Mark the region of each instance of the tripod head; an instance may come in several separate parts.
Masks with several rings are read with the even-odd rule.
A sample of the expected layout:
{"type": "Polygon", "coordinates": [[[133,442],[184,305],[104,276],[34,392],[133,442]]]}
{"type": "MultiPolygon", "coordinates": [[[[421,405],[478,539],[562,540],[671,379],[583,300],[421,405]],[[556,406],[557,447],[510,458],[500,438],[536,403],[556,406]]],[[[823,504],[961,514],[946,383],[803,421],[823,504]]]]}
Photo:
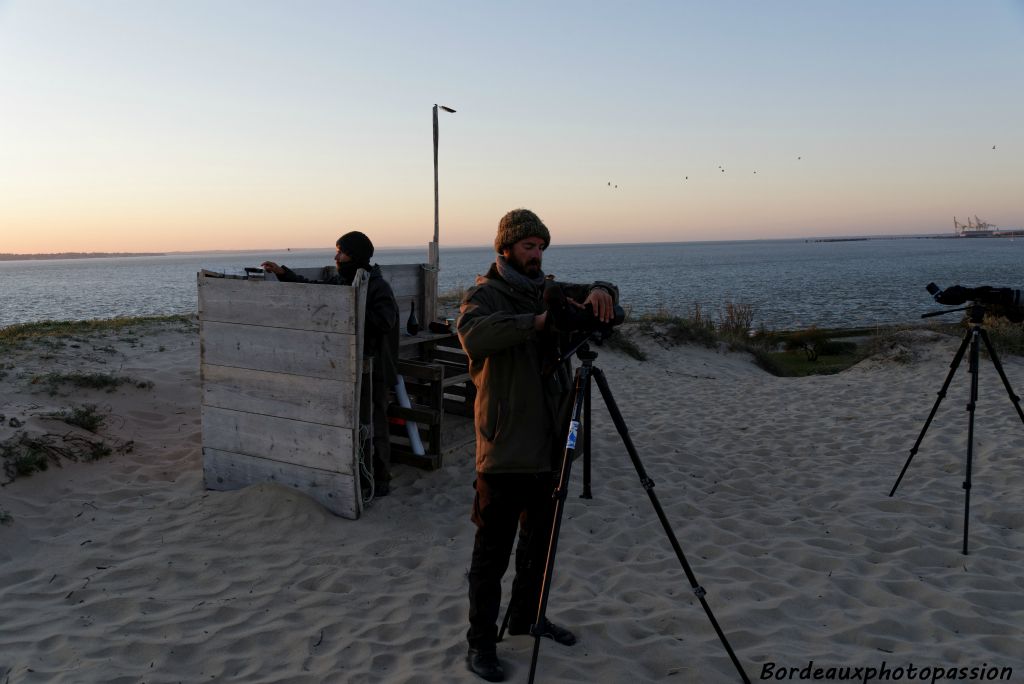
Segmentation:
{"type": "Polygon", "coordinates": [[[558,333],[559,340],[551,363],[546,366],[545,373],[550,372],[556,367],[571,358],[575,354],[585,363],[591,362],[598,355],[589,348],[590,341],[600,346],[614,332],[614,328],[622,324],[626,318],[625,310],[617,304],[613,306],[613,318],[606,322],[597,318],[591,305],[580,306],[569,301],[560,286],[552,284],[545,288],[543,297],[551,332],[558,333]]]}
{"type": "Polygon", "coordinates": [[[582,361],[586,363],[592,362],[597,356],[597,352],[590,350],[589,342],[593,341],[600,346],[603,342],[604,338],[592,332],[584,335],[570,343],[568,351],[560,353],[559,362],[563,362],[568,359],[574,354],[582,361]]]}
{"type": "Polygon", "coordinates": [[[571,359],[574,354],[585,365],[591,365],[594,359],[598,356],[597,352],[591,350],[589,343],[593,341],[599,345],[603,342],[604,338],[597,336],[592,332],[572,337],[569,342],[563,347],[553,341],[550,355],[542,371],[542,375],[547,376],[554,372],[556,368],[571,359]]]}
{"type": "Polygon", "coordinates": [[[970,305],[953,309],[944,310],[929,312],[921,315],[921,318],[926,318],[949,314],[956,312],[965,311],[969,312],[968,316],[971,324],[979,325],[983,322],[986,311],[984,305],[977,303],[971,303],[970,305]]]}

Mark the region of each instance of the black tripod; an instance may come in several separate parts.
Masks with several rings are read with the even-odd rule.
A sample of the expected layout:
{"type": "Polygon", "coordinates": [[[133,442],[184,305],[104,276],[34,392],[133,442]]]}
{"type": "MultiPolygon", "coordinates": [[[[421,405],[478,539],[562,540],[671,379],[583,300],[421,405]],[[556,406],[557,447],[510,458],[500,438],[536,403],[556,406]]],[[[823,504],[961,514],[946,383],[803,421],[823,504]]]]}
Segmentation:
{"type": "MultiPolygon", "coordinates": [[[[575,352],[582,364],[576,369],[571,414],[558,485],[554,492],[555,504],[551,533],[536,618],[529,631],[535,638],[528,682],[534,682],[541,638],[537,625],[544,623],[553,573],[558,540],[568,489],[571,467],[581,440],[589,457],[591,380],[595,379],[617,430],[624,443],[639,477],[641,485],[646,491],[691,586],[744,683],[749,684],[749,679],[712,612],[705,598],[706,592],[698,583],[654,491],[654,482],[648,476],[628,433],[628,429],[613,397],[607,381],[601,369],[592,364],[598,354],[590,350],[586,336],[567,353],[561,355],[561,359],[570,358],[575,352]]],[[[583,496],[589,499],[589,458],[585,462],[585,488],[583,496]]],[[[503,634],[508,622],[507,611],[501,630],[503,634]]]]}
{"type": "Polygon", "coordinates": [[[975,302],[963,308],[925,314],[921,317],[929,317],[959,311],[968,311],[972,326],[965,335],[961,344],[952,361],[950,370],[927,419],[914,445],[906,462],[889,495],[893,496],[918,449],[946,393],[966,351],[970,346],[969,371],[971,375],[970,398],[966,408],[969,414],[964,488],[965,492],[964,530],[962,553],[968,556],[968,531],[973,451],[973,441],[976,403],[978,398],[979,340],[984,341],[987,351],[1020,418],[1024,423],[1024,412],[1020,404],[1020,398],[1014,392],[1000,362],[990,338],[982,326],[985,310],[983,305],[975,302]]]}

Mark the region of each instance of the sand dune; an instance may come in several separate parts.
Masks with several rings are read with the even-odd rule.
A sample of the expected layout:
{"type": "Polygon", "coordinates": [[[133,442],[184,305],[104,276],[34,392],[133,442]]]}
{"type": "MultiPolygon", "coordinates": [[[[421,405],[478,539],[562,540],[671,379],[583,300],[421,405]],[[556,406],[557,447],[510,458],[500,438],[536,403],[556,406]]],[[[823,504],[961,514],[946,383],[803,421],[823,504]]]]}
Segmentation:
{"type": "MultiPolygon", "coordinates": [[[[197,335],[194,330],[159,325],[132,335],[110,333],[26,348],[5,361],[1,438],[71,429],[44,415],[87,402],[110,414],[99,433],[109,444],[134,447],[93,463],[71,462],[0,487],[0,507],[12,520],[0,526],[0,682],[480,682],[465,670],[466,573],[472,542],[472,455],[467,449],[434,473],[398,467],[393,495],[374,503],[359,522],[335,517],[301,494],[269,484],[226,493],[202,489],[197,335]],[[58,386],[54,396],[38,378],[53,370],[112,372],[150,385],[124,384],[110,392],[58,386]]],[[[666,349],[641,337],[647,362],[602,350],[599,359],[658,495],[714,612],[752,680],[781,667],[1013,667],[1013,681],[1024,680],[1024,467],[1020,447],[1024,428],[990,364],[982,363],[974,465],[969,556],[961,555],[968,382],[965,363],[895,498],[887,496],[940,388],[958,339],[914,332],[893,349],[836,376],[778,379],[756,368],[747,356],[689,347],[666,349]]],[[[581,640],[573,649],[542,643],[539,682],[731,682],[739,679],[683,573],[599,398],[595,401],[594,500],[578,499],[581,469],[575,468],[548,615],[576,630],[581,640]]],[[[511,681],[526,681],[533,640],[520,635],[498,645],[511,681]]],[[[1024,359],[1003,359],[1011,382],[1024,391],[1024,359]]]]}

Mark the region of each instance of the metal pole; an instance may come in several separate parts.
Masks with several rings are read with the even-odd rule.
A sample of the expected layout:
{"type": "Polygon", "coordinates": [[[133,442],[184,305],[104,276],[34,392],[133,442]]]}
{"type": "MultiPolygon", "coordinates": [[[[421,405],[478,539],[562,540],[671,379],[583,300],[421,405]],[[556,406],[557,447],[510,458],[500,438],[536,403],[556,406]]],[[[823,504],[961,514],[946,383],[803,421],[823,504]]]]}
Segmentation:
{"type": "Polygon", "coordinates": [[[438,161],[438,142],[439,138],[438,123],[438,105],[433,105],[433,157],[434,179],[434,223],[433,242],[434,246],[433,250],[431,266],[436,268],[438,266],[437,259],[439,236],[439,204],[438,161]]]}
{"type": "Polygon", "coordinates": [[[457,111],[449,106],[434,104],[432,111],[433,135],[434,190],[434,231],[431,252],[430,265],[436,270],[439,265],[439,258],[438,254],[439,250],[439,213],[438,148],[439,136],[438,113],[439,108],[449,113],[454,113],[457,111]]]}

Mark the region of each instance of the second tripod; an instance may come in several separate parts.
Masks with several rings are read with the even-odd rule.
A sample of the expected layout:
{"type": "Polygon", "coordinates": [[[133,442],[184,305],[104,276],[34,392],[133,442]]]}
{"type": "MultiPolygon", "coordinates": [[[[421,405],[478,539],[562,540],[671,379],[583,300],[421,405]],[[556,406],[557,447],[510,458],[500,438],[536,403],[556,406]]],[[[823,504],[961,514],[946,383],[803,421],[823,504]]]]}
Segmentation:
{"type": "MultiPolygon", "coordinates": [[[[541,636],[535,626],[544,624],[562,518],[568,491],[571,468],[578,446],[582,443],[589,452],[590,434],[589,416],[591,379],[596,381],[617,430],[628,452],[641,484],[648,496],[695,595],[698,599],[743,682],[749,684],[749,679],[707,603],[705,589],[699,585],[654,491],[654,483],[647,474],[629,435],[628,429],[615,401],[603,372],[592,364],[597,356],[584,341],[573,348],[582,365],[576,369],[571,413],[559,479],[554,495],[555,509],[536,618],[531,630],[535,640],[532,653],[529,682],[534,682],[541,636]]],[[[589,491],[589,471],[586,480],[589,491]]]]}
{"type": "Polygon", "coordinates": [[[1020,398],[1015,394],[1005,373],[990,339],[982,325],[986,309],[979,302],[963,308],[923,315],[927,317],[958,311],[968,311],[971,325],[953,359],[949,372],[927,419],[889,495],[893,496],[917,452],[965,354],[969,348],[970,397],[966,408],[969,413],[964,487],[965,499],[962,554],[968,555],[968,533],[970,498],[972,483],[972,472],[975,412],[978,399],[978,383],[980,352],[980,343],[984,342],[987,351],[1020,418],[1024,423],[1024,412],[1020,404],[1020,398]]]}

